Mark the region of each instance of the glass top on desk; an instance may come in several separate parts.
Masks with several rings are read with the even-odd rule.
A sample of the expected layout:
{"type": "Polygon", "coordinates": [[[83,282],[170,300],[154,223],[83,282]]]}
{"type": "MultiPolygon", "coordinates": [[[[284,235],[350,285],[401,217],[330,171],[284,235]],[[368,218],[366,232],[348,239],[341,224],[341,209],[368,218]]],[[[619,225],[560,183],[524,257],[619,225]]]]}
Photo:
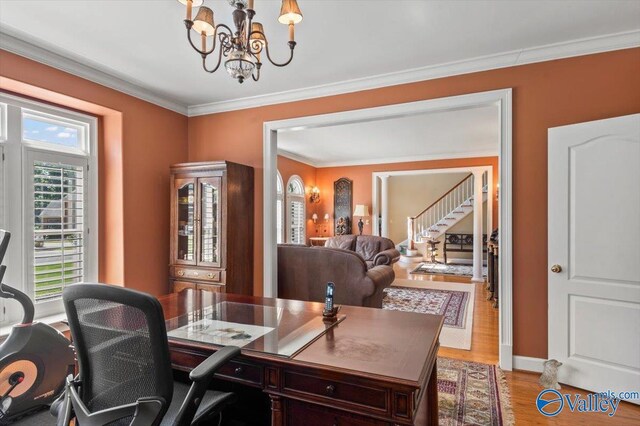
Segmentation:
{"type": "Polygon", "coordinates": [[[237,346],[244,349],[282,356],[290,357],[324,334],[327,330],[344,319],[345,315],[338,315],[337,321],[329,323],[324,321],[321,313],[306,309],[302,303],[299,309],[290,305],[286,307],[222,301],[167,320],[166,323],[168,338],[184,340],[200,344],[208,344],[222,346],[237,346]]]}

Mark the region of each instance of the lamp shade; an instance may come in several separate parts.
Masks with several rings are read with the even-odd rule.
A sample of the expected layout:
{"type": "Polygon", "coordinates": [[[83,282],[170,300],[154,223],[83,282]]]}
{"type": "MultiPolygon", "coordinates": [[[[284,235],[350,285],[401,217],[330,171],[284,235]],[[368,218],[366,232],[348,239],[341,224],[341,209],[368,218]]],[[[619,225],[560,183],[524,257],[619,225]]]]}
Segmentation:
{"type": "Polygon", "coordinates": [[[297,24],[301,22],[303,18],[302,14],[296,0],[282,0],[282,4],[280,14],[278,21],[283,24],[288,25],[292,23],[297,24]]]}
{"type": "Polygon", "coordinates": [[[356,205],[353,215],[353,216],[358,217],[369,217],[369,207],[366,205],[356,205]]]}
{"type": "Polygon", "coordinates": [[[193,22],[193,28],[196,32],[210,36],[214,35],[215,31],[214,22],[214,15],[212,10],[207,7],[203,6],[198,9],[198,12],[193,22]]]}
{"type": "Polygon", "coordinates": [[[327,212],[324,216],[324,220],[327,220],[327,222],[330,218],[329,212],[328,214],[327,212]]]}
{"type": "Polygon", "coordinates": [[[313,213],[312,216],[312,218],[315,222],[318,218],[318,217],[317,213],[313,213]]]}
{"type": "MultiPolygon", "coordinates": [[[[192,7],[198,7],[202,5],[203,4],[203,0],[192,0],[192,7]]],[[[186,5],[188,1],[189,0],[177,0],[181,3],[186,5]]]]}
{"type": "Polygon", "coordinates": [[[264,44],[266,40],[264,36],[264,31],[263,26],[261,23],[257,22],[253,22],[252,25],[251,34],[252,32],[250,39],[252,41],[257,40],[264,44]],[[260,34],[255,33],[255,32],[259,32],[260,34]]]}

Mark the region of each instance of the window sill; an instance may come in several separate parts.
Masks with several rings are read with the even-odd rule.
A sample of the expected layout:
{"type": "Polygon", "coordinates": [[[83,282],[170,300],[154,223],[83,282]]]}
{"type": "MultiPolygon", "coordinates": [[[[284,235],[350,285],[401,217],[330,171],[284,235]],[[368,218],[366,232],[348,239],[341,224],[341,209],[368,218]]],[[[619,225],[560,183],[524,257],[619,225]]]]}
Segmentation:
{"type": "MultiPolygon", "coordinates": [[[[49,325],[66,320],[66,313],[61,313],[57,314],[39,318],[34,320],[34,324],[36,322],[44,323],[49,325]]],[[[13,325],[8,325],[0,327],[0,337],[4,337],[8,335],[13,327],[13,325]]]]}

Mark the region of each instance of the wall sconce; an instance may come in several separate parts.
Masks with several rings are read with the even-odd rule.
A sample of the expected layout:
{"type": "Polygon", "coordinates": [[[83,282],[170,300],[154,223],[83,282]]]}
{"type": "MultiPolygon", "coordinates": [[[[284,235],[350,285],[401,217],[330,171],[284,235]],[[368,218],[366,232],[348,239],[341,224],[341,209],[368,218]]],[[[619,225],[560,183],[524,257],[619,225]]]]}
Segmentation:
{"type": "Polygon", "coordinates": [[[328,214],[327,212],[324,216],[324,220],[325,222],[329,222],[330,218],[329,212],[328,214]]]}
{"type": "Polygon", "coordinates": [[[311,192],[309,200],[312,203],[319,203],[320,201],[319,189],[317,187],[313,187],[313,188],[311,191],[311,192]]]}
{"type": "Polygon", "coordinates": [[[496,199],[499,199],[499,192],[500,186],[499,182],[496,186],[496,199]]]}
{"type": "Polygon", "coordinates": [[[316,223],[318,218],[318,215],[315,213],[312,214],[312,219],[314,223],[316,223]]]}

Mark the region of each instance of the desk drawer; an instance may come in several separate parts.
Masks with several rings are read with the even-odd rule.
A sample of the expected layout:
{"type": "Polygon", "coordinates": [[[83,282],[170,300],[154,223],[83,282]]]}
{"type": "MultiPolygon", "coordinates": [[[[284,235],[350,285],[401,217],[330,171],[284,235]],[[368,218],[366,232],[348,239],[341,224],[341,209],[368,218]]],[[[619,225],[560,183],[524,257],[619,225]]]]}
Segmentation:
{"type": "Polygon", "coordinates": [[[320,406],[316,406],[293,400],[288,400],[286,411],[287,426],[293,426],[303,424],[306,426],[391,426],[391,423],[386,422],[357,415],[330,409],[320,406]]]}
{"type": "Polygon", "coordinates": [[[263,381],[263,367],[243,361],[230,361],[219,369],[216,375],[219,376],[237,381],[262,387],[263,381]]]}
{"type": "Polygon", "coordinates": [[[341,380],[332,380],[328,378],[296,372],[286,371],[284,374],[284,380],[283,389],[285,393],[294,394],[305,394],[324,399],[329,402],[335,401],[339,401],[364,407],[385,413],[388,412],[388,391],[383,388],[377,388],[341,380]]]}
{"type": "Polygon", "coordinates": [[[223,282],[224,276],[223,271],[207,269],[203,269],[192,267],[172,266],[170,272],[172,277],[180,280],[185,279],[195,280],[202,281],[218,282],[223,282]]]}

